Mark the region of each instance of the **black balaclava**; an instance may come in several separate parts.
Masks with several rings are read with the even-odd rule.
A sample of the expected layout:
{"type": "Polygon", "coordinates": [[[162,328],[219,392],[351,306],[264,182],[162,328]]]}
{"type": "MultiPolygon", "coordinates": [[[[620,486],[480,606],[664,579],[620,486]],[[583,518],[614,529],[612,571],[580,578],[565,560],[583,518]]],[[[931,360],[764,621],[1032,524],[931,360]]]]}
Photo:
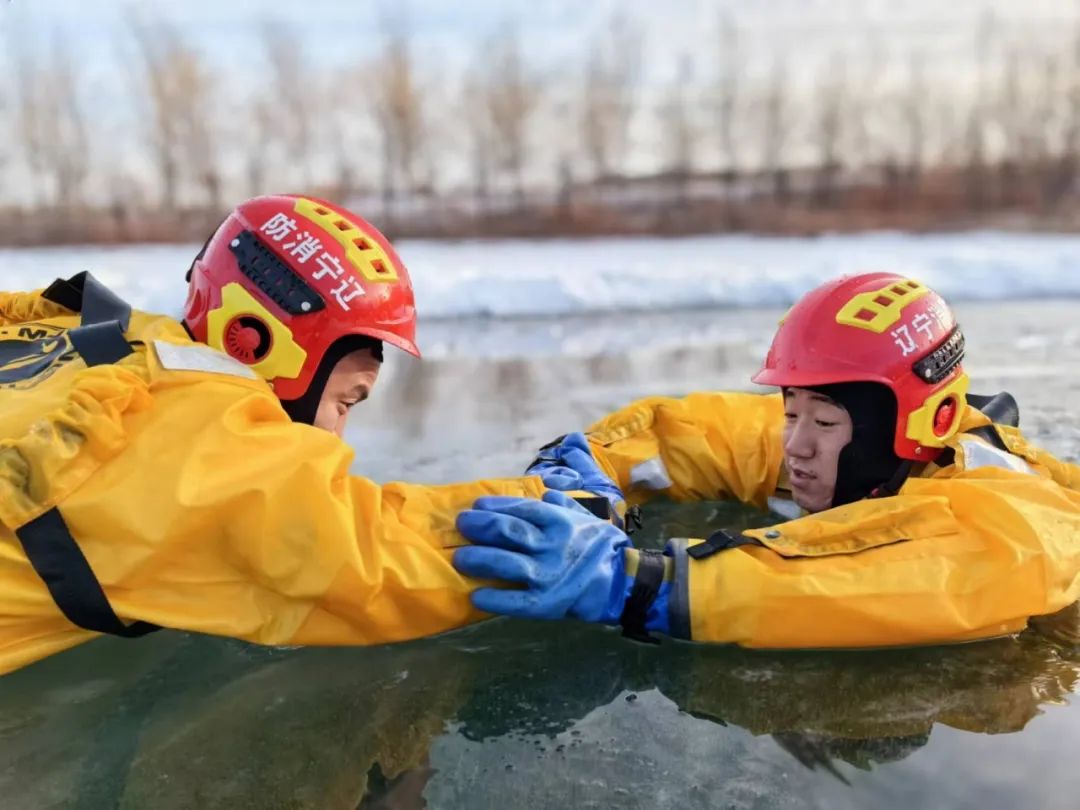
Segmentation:
{"type": "Polygon", "coordinates": [[[361,349],[369,349],[380,363],[384,360],[382,342],[376,338],[360,335],[348,335],[333,342],[323,357],[306,392],[297,399],[281,401],[283,408],[293,421],[310,425],[314,422],[320,401],[330,374],[339,361],[348,354],[361,349]]]}
{"type": "Polygon", "coordinates": [[[870,382],[852,382],[805,387],[831,398],[845,408],[852,419],[853,429],[851,442],[843,448],[839,456],[835,491],[832,506],[839,506],[866,498],[877,488],[891,481],[905,462],[895,453],[894,444],[898,410],[896,398],[892,391],[882,384],[870,382]]]}

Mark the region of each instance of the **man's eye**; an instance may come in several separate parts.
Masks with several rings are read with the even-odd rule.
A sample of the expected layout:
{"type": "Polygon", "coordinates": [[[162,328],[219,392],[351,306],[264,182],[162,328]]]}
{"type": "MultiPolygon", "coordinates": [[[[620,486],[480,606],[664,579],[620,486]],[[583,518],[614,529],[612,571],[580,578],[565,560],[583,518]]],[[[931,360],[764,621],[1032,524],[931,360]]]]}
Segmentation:
{"type": "Polygon", "coordinates": [[[835,427],[839,422],[832,422],[819,419],[815,421],[817,425],[824,428],[835,427]]]}
{"type": "Polygon", "coordinates": [[[784,416],[787,421],[791,421],[796,419],[796,415],[792,413],[788,413],[786,412],[784,416]]]}

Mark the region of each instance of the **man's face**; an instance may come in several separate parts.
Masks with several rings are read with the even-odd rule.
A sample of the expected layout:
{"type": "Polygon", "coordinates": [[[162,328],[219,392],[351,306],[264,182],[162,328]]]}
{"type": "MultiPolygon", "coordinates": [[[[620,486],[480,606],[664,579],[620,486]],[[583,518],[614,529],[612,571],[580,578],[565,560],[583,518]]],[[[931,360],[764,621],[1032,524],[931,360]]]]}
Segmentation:
{"type": "Polygon", "coordinates": [[[361,349],[346,355],[338,362],[329,376],[317,409],[313,425],[318,428],[330,431],[339,436],[343,435],[349,413],[351,408],[368,397],[376,382],[381,364],[369,349],[361,349]]]}
{"type": "Polygon", "coordinates": [[[800,388],[787,388],[784,392],[785,413],[784,446],[785,463],[789,472],[793,498],[798,505],[809,512],[819,512],[831,507],[835,492],[840,451],[851,441],[853,428],[851,418],[847,411],[835,401],[820,393],[800,388]]]}

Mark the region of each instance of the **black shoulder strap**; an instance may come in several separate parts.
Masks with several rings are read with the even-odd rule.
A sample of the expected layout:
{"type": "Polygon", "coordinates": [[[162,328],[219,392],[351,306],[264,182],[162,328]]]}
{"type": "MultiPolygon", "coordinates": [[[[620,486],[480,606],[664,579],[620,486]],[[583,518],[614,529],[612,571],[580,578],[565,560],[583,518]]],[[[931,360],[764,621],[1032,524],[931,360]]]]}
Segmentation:
{"type": "MultiPolygon", "coordinates": [[[[114,612],[97,578],[58,510],[54,508],[16,530],[16,534],[32,566],[47,587],[58,608],[69,621],[83,629],[124,637],[137,637],[158,629],[156,625],[140,621],[126,626],[114,612]]],[[[85,271],[69,279],[56,281],[44,292],[43,297],[82,315],[80,326],[68,332],[73,346],[89,366],[113,363],[131,353],[132,349],[124,336],[130,321],[131,307],[85,271]]]]}
{"type": "Polygon", "coordinates": [[[126,637],[139,637],[160,628],[155,625],[140,621],[126,626],[116,615],[83,553],[76,542],[57,508],[53,508],[15,531],[34,569],[44,582],[57,606],[68,620],[79,627],[96,632],[126,637]]]}
{"type": "Polygon", "coordinates": [[[966,398],[968,403],[988,416],[993,423],[1005,425],[1012,427],[1019,427],[1019,407],[1017,401],[1010,393],[1003,391],[993,395],[985,395],[967,394],[966,398]]]}
{"type": "Polygon", "coordinates": [[[69,331],[68,335],[75,349],[89,366],[114,363],[133,352],[124,335],[130,323],[131,307],[97,280],[92,274],[84,271],[66,280],[58,280],[45,290],[43,297],[82,315],[80,326],[69,331]]]}

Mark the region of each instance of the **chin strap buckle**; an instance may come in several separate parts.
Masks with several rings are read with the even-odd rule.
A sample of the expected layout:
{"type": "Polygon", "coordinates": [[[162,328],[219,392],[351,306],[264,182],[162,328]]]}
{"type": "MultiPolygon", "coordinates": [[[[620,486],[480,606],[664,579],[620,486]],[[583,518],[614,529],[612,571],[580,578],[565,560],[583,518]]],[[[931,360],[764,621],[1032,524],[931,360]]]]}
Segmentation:
{"type": "Polygon", "coordinates": [[[874,499],[884,497],[891,497],[897,495],[904,484],[910,476],[914,463],[909,460],[904,460],[890,479],[872,490],[868,497],[874,499]]]}

